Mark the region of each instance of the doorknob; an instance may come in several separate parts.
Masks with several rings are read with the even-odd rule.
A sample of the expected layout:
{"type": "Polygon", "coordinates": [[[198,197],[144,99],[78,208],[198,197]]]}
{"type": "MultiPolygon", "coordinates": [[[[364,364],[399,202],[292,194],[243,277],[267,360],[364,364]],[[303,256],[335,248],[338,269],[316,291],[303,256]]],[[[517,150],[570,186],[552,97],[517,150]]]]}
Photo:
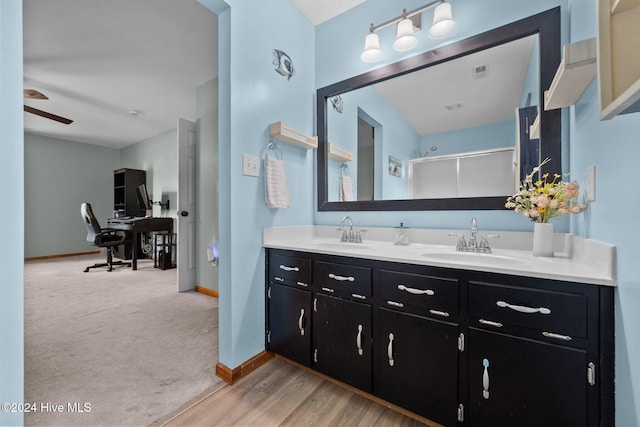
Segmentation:
{"type": "Polygon", "coordinates": [[[181,211],[180,214],[181,216],[186,217],[190,214],[186,211],[181,211]]]}

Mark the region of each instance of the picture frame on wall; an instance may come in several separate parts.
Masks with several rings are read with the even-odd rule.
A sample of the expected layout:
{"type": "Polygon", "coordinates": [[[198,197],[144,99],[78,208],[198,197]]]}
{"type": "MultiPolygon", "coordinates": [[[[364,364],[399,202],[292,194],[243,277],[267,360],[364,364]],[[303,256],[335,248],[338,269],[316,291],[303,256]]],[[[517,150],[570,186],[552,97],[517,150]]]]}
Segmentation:
{"type": "Polygon", "coordinates": [[[393,176],[400,177],[402,176],[402,161],[399,159],[393,156],[389,156],[389,174],[393,176]]]}

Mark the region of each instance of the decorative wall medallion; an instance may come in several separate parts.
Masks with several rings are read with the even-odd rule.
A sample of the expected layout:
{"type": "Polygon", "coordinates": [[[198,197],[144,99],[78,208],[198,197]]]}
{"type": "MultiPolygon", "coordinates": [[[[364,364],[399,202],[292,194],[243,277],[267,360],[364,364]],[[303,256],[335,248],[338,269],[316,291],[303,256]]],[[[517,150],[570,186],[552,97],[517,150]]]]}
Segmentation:
{"type": "Polygon", "coordinates": [[[290,80],[294,73],[295,73],[292,61],[288,54],[278,49],[274,49],[274,58],[273,65],[276,65],[275,71],[279,73],[280,75],[285,76],[290,80]]]}
{"type": "Polygon", "coordinates": [[[338,113],[342,113],[343,111],[344,102],[340,95],[337,95],[330,98],[330,100],[334,108],[338,113]]]}

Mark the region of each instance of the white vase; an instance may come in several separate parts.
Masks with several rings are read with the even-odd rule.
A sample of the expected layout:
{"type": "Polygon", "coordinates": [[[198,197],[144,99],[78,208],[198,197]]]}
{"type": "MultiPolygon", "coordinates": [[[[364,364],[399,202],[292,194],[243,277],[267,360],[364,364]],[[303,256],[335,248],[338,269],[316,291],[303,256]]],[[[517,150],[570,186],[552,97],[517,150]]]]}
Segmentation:
{"type": "Polygon", "coordinates": [[[554,229],[552,223],[538,223],[534,223],[533,242],[533,255],[543,257],[554,257],[554,229]]]}

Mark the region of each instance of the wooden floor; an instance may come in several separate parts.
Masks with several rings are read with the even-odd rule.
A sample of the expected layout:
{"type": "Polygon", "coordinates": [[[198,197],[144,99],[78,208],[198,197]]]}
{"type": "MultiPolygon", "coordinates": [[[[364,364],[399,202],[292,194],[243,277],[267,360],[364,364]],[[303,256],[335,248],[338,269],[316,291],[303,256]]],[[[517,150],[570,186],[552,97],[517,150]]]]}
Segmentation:
{"type": "Polygon", "coordinates": [[[158,422],[155,426],[354,426],[422,426],[427,425],[402,414],[280,359],[275,358],[233,385],[224,385],[206,392],[197,399],[158,422]]]}

